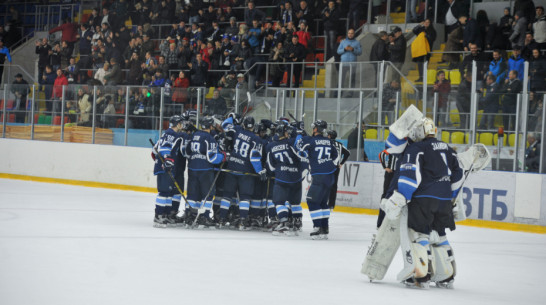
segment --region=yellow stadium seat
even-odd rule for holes
[[[493,135],[492,133],[484,132],[479,135],[479,143],[481,143],[487,146],[489,146],[493,145]]]
[[[385,141],[388,137],[390,133],[390,130],[389,129],[385,129],[384,132],[384,139]]]
[[[215,87],[210,87],[208,92],[205,97],[207,99],[211,99],[213,96],[213,92],[214,94]]]
[[[367,129],[366,132],[366,139],[372,139],[377,140],[378,134],[377,129]]]
[[[462,132],[456,131],[451,134],[451,143],[456,144],[464,144],[465,142],[465,134]]]
[[[451,109],[450,112],[450,120],[453,124],[454,125],[459,125],[460,123],[460,118],[459,113],[457,109]]]
[[[438,71],[429,69],[428,71],[427,69],[427,84],[429,85],[433,85],[436,80],[436,74],[437,72]]]
[[[450,132],[448,131],[442,131],[441,136],[441,140],[446,143],[449,143],[450,141]]]
[[[498,133],[494,134],[493,139],[493,145],[497,146],[498,144],[498,134],[496,134]],[[509,137],[505,136],[503,138],[503,146],[507,146],[507,138]]]
[[[515,146],[516,136],[515,134],[510,134],[508,137],[508,141],[509,145],[513,147]],[[521,146],[521,141],[522,139],[520,135],[520,137],[520,144]]]
[[[451,85],[459,85],[461,82],[461,75],[459,70],[450,70],[449,73],[449,78],[451,82]]]
[[[464,137],[465,141],[464,144],[469,144],[470,140],[470,133],[466,132]],[[474,139],[476,140],[475,142],[477,143],[478,138]]]

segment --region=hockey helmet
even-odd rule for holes
[[[314,130],[316,128],[318,132],[322,133],[327,127],[327,122],[323,120],[316,120],[311,126],[312,129]]]
[[[264,122],[259,122],[261,123],[256,124],[254,129],[254,133],[259,134],[263,132],[266,132],[268,128]]]
[[[290,129],[288,124],[280,123],[276,126],[275,130],[275,134],[280,137],[284,137],[286,132],[290,132],[289,128]]]
[[[182,118],[187,121],[191,120],[189,119],[194,119],[194,121],[197,115],[197,112],[194,110],[187,110],[182,114]]]
[[[184,121],[184,119],[179,115],[173,115],[169,120],[169,127],[173,127],[176,126]]]
[[[228,118],[232,118],[235,125],[241,125],[242,122],[241,121],[242,118],[240,114],[233,112],[232,112],[228,114]]]
[[[248,117],[245,117],[242,123],[243,127],[248,130],[252,130],[254,127],[255,123],[255,119],[251,116],[246,116]]]
[[[337,132],[334,130],[329,130],[328,129],[327,134],[330,138],[331,140],[335,140],[337,137]]]
[[[214,123],[214,119],[213,118],[209,116],[206,116],[200,119],[200,124],[201,128],[206,129],[207,129],[211,128]]]
[[[426,136],[431,135],[436,136],[437,132],[437,128],[434,123],[434,122],[430,117],[429,119],[428,117],[423,119],[423,125],[424,135]]]

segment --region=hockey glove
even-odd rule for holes
[[[406,198],[400,193],[395,190],[391,197],[383,199],[380,205],[386,214],[386,217],[392,220],[395,220],[399,218],[401,213],[402,208],[407,204]]]
[[[266,169],[262,169],[258,174],[259,174],[261,182],[262,181],[266,181],[267,179]]]
[[[227,153],[224,151],[220,151],[223,156],[223,158],[221,162],[226,162],[228,157]]]
[[[174,165],[174,160],[171,158],[168,157],[164,159],[163,168],[166,170],[171,170]]]

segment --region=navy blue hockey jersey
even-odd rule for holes
[[[221,163],[224,155],[219,152],[217,142],[211,134],[205,131],[197,130],[193,135],[191,139],[184,148],[185,153],[188,158],[188,167],[190,170],[197,171],[212,170],[214,169],[213,165]]]
[[[311,175],[322,174],[329,174],[335,172],[337,168],[336,164],[337,164],[338,153],[332,141],[322,135],[310,136],[303,136],[299,135],[296,139],[295,146],[298,152],[298,156],[301,158],[308,159]]]
[[[302,181],[303,178],[300,158],[297,155],[294,146],[295,139],[293,138],[275,141],[270,143],[266,146],[267,162],[269,170],[274,173],[276,181],[287,183],[296,183]]]
[[[459,167],[459,163],[455,151],[447,144],[434,138],[425,138],[423,141],[414,143],[407,147],[401,161],[398,183],[398,191],[405,196],[406,200],[411,200],[411,198],[428,197],[444,200],[452,200],[456,195],[462,184],[463,170]]]
[[[163,133],[158,141],[154,147],[154,150],[164,158],[171,158],[175,161],[175,165],[178,158],[178,149],[175,148],[177,142],[182,135],[183,134],[177,132],[170,128],[163,132]],[[154,175],[156,175],[164,172],[160,158],[156,158],[154,168]]]
[[[229,137],[233,139],[233,146],[228,161],[228,169],[230,170],[247,173],[259,173],[262,169],[262,163],[261,163],[263,147],[263,140],[251,131],[243,129],[241,126],[230,124],[229,120],[233,120],[229,117],[223,124],[224,131],[230,134]]]

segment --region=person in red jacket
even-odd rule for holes
[[[295,33],[299,38],[299,43],[301,43],[307,50],[309,47],[308,45],[311,39],[311,34],[308,30],[308,26],[306,20],[302,19],[299,24],[299,31],[295,32]]]
[[[63,86],[67,86],[68,84],[68,80],[66,76],[64,74],[61,68],[58,68],[56,72],[57,74],[57,78],[55,79],[51,98],[53,101],[53,112],[59,112],[60,110],[60,103],[59,103],[62,98],[63,94]]]
[[[64,23],[61,25],[50,30],[49,33],[50,34],[60,31],[62,32],[61,40],[67,42],[68,46],[69,53],[71,56],[74,48],[74,45],[77,40],[78,30],[78,26],[76,23],[72,23],[70,17],[68,17],[64,19]]]
[[[451,92],[451,85],[450,80],[446,80],[445,71],[440,69],[437,73],[437,79],[434,84],[433,89],[433,93],[438,93],[437,108],[437,116],[435,119],[438,125],[445,127],[447,121],[446,117],[448,116],[447,110],[447,106],[450,92]]]

